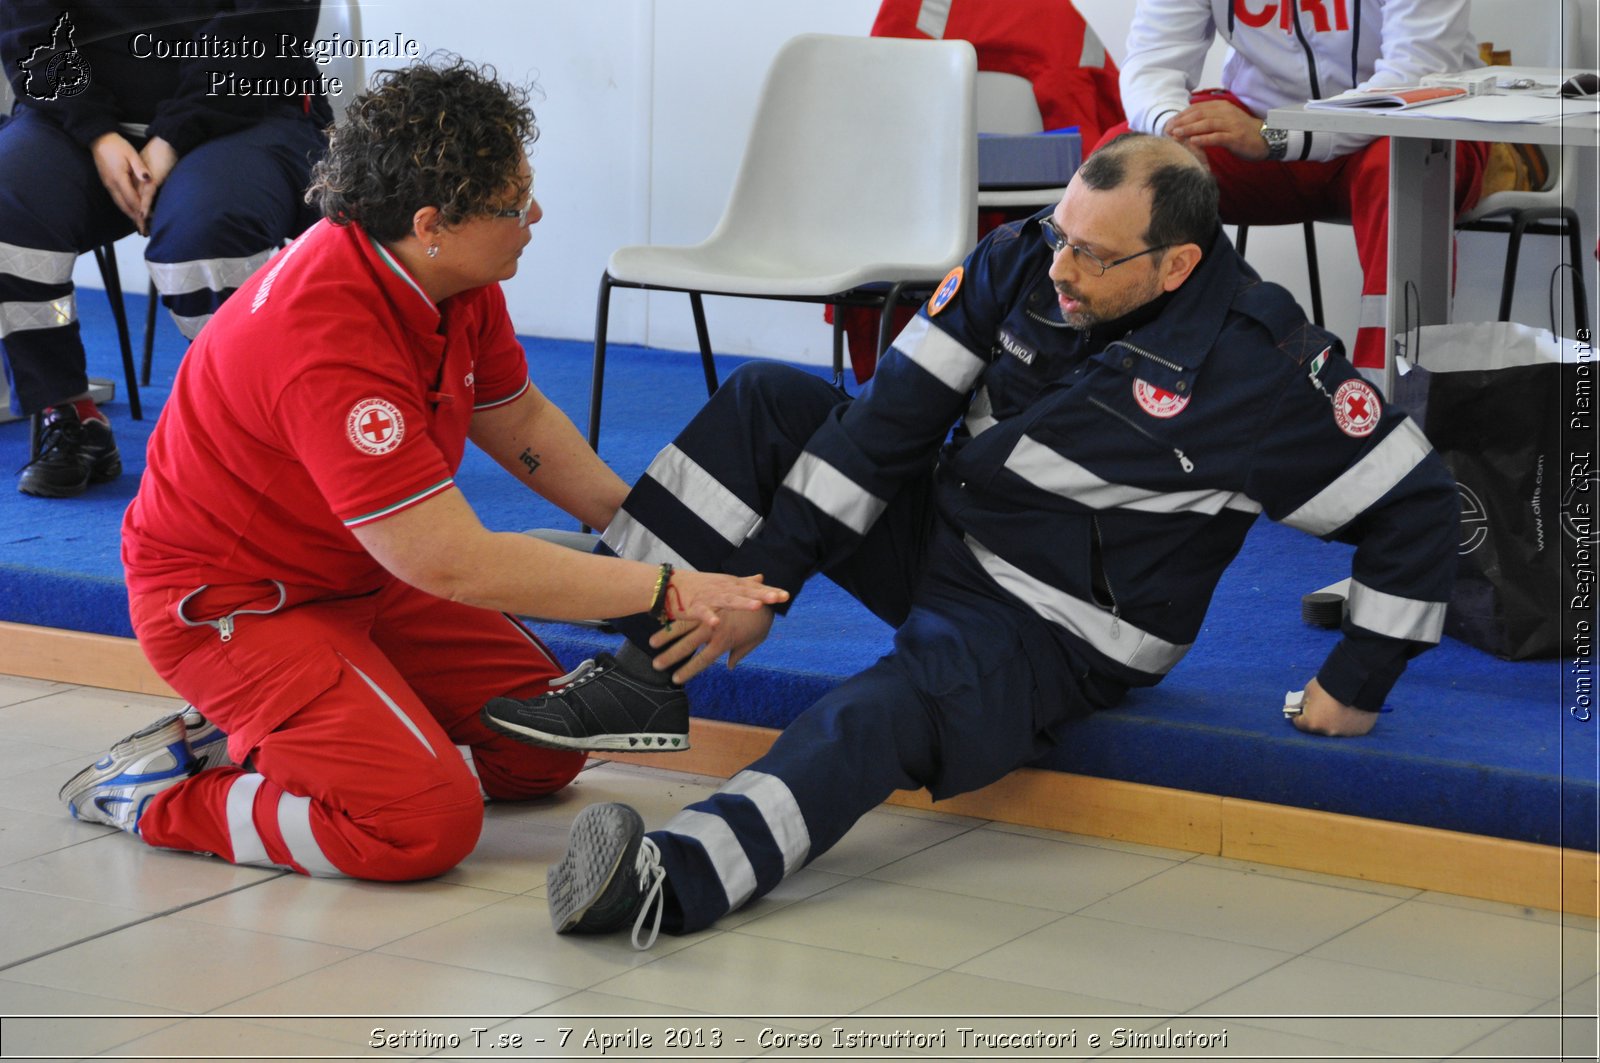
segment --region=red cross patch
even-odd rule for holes
[[[1135,380],[1133,387],[1133,393],[1140,408],[1149,415],[1163,419],[1173,417],[1182,412],[1191,399],[1186,395],[1182,396],[1162,389],[1143,380]]]
[[[1333,397],[1333,409],[1336,422],[1341,431],[1353,438],[1367,437],[1377,426],[1381,415],[1381,403],[1375,389],[1363,380],[1351,379],[1340,385]]]
[[[394,450],[402,441],[405,431],[403,418],[398,408],[388,401],[377,398],[368,398],[354,404],[347,417],[347,433],[351,443],[359,450],[370,455],[381,455]]]

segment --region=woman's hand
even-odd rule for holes
[[[145,212],[142,204],[146,186],[154,181],[148,165],[131,143],[119,133],[108,132],[95,139],[91,145],[91,153],[100,179],[116,205],[135,225],[142,235],[146,232]],[[153,197],[154,188],[148,194]]]

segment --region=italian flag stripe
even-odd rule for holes
[[[435,495],[453,486],[453,478],[448,478],[440,482],[389,506],[343,521],[345,527],[352,528],[386,517]]]
[[[434,307],[433,303],[409,274],[392,256],[386,248],[368,235],[368,238],[376,252],[389,268],[407,284],[425,301],[430,308]]]
[[[478,411],[492,409],[510,404],[518,399],[531,388],[531,380],[525,380],[520,388],[513,394],[505,398],[476,404],[473,410]]]

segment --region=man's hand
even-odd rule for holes
[[[1291,718],[1293,725],[1302,732],[1337,737],[1351,737],[1365,735],[1372,730],[1379,714],[1348,706],[1336,700],[1313,678],[1305,689],[1302,715]]]
[[[1190,105],[1170,121],[1165,129],[1165,134],[1194,149],[1223,148],[1240,158],[1252,161],[1262,161],[1268,157],[1268,146],[1261,133],[1262,120],[1228,101],[1210,100]]]
[[[91,145],[91,152],[99,178],[117,206],[138,228],[141,233],[145,233],[145,217],[142,202],[145,186],[153,181],[149,166],[129,141],[116,132],[108,132],[95,139]]]
[[[713,624],[675,620],[651,637],[651,647],[666,650],[653,659],[654,666],[661,670],[673,669],[672,682],[682,685],[708,667],[726,652],[729,668],[734,667],[766,638],[771,628],[774,614],[770,608],[763,607],[753,611],[732,611],[720,613]]]

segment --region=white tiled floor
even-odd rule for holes
[[[619,1038],[602,1058],[1107,1058],[1282,1059],[1596,1058],[1596,932],[1595,921],[1388,886],[954,817],[885,809],[871,813],[841,845],[711,932],[662,940],[646,954],[619,938],[556,938],[543,901],[545,868],[561,854],[572,815],[593,800],[628,800],[654,825],[713,787],[712,779],[597,763],[566,794],[546,802],[490,806],[479,849],[455,871],[433,882],[391,885],[308,879],[149,848],[119,832],[71,821],[55,801],[58,784],[112,741],[177,706],[166,700],[0,676],[0,942],[0,1057],[11,1058],[601,1058],[601,1037]],[[1054,1036],[1050,1048],[975,1043],[963,1028],[998,1037]],[[1115,1034],[1119,1028],[1143,1036],[1213,1039],[1183,1049]],[[671,1029],[700,1031],[700,1047],[667,1043]],[[879,1039],[836,1048],[834,1028]]]

